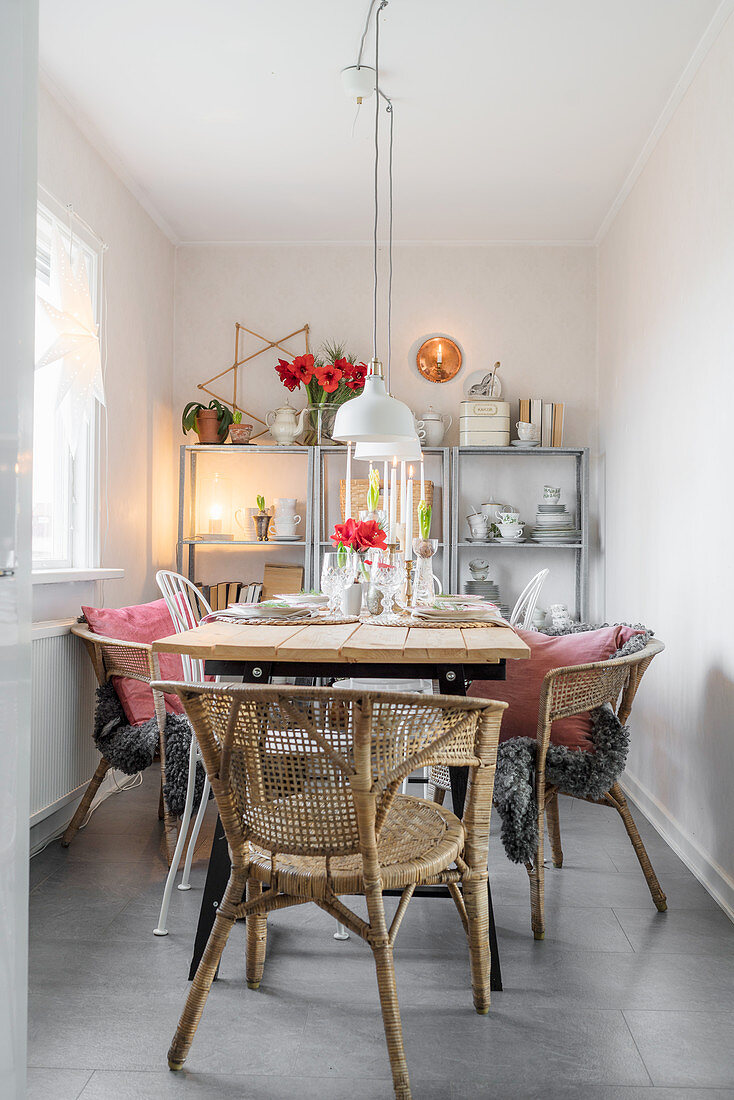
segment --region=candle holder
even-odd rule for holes
[[[432,539],[414,538],[413,543],[413,549],[415,556],[413,575],[411,606],[415,607],[421,604],[428,604],[432,602],[436,594],[436,589],[438,582],[434,575],[432,561],[438,549],[438,539]]]

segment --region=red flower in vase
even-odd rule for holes
[[[285,360],[279,359],[278,363],[275,368],[283,385],[291,392],[300,387],[300,380],[294,373],[289,363]]]
[[[385,549],[387,538],[386,533],[375,520],[357,521],[350,517],[344,524],[337,524],[331,537],[331,541],[337,546],[340,544],[355,551],[360,551],[372,548]]]
[[[363,363],[357,364],[348,364],[348,369],[344,370],[345,383],[351,390],[355,391],[363,388],[367,372],[367,366]]]
[[[294,375],[302,382],[306,385],[310,382],[314,372],[314,356],[311,354],[304,355],[295,357],[291,365],[291,369]]]
[[[343,374],[342,370],[335,364],[327,364],[313,372],[318,383],[326,393],[331,393],[335,392],[342,378]]]

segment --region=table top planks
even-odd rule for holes
[[[153,651],[160,653],[183,653],[196,658],[215,660],[268,660],[380,663],[392,661],[419,663],[453,662],[494,663],[504,658],[527,658],[530,654],[529,648],[509,626],[491,626],[478,628],[384,627],[361,623],[343,624],[260,625],[214,622],[152,642]]]

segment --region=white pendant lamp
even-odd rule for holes
[[[390,113],[393,106],[379,89],[379,16],[387,0],[383,0],[377,10],[375,18],[375,65],[374,69],[375,105],[374,210],[373,257],[373,357],[370,362],[363,390],[360,396],[342,404],[337,412],[332,433],[332,439],[345,442],[387,444],[390,457],[394,456],[396,444],[417,444],[414,417],[407,405],[390,396],[377,352],[378,252],[378,195],[379,123],[380,98],[386,99]],[[390,266],[392,271],[392,118],[391,114],[390,163]],[[388,286],[388,331],[390,318],[390,286]]]
[[[409,443],[357,443],[354,450],[354,459],[358,461],[368,461],[377,462],[390,461],[394,458],[401,462],[416,463],[420,462],[423,456],[418,438],[414,437]]]

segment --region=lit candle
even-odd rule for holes
[[[390,479],[389,514],[388,539],[388,543],[394,543],[396,539],[397,509],[397,487],[396,483],[397,471],[397,457],[393,457]]]
[[[351,450],[351,442],[348,442],[347,447],[346,477],[345,496],[345,520],[350,519],[352,512],[351,485],[351,461],[352,457]]]
[[[406,465],[405,461],[401,461],[400,484],[400,520],[401,524],[405,525],[406,505]]]
[[[222,506],[217,503],[212,503],[209,513],[209,534],[222,534]]]
[[[442,361],[442,346],[440,342],[438,346],[437,361],[437,365],[441,367]]]
[[[424,503],[426,502],[425,487],[424,464],[424,459],[423,454],[421,454],[420,467],[421,494],[420,498]]]
[[[388,477],[388,461],[385,459],[383,466],[383,510],[385,518],[385,527],[388,528],[389,504]]]
[[[413,468],[411,465],[406,491],[406,509],[404,519],[404,559],[406,562],[411,560],[412,556],[413,527]]]

